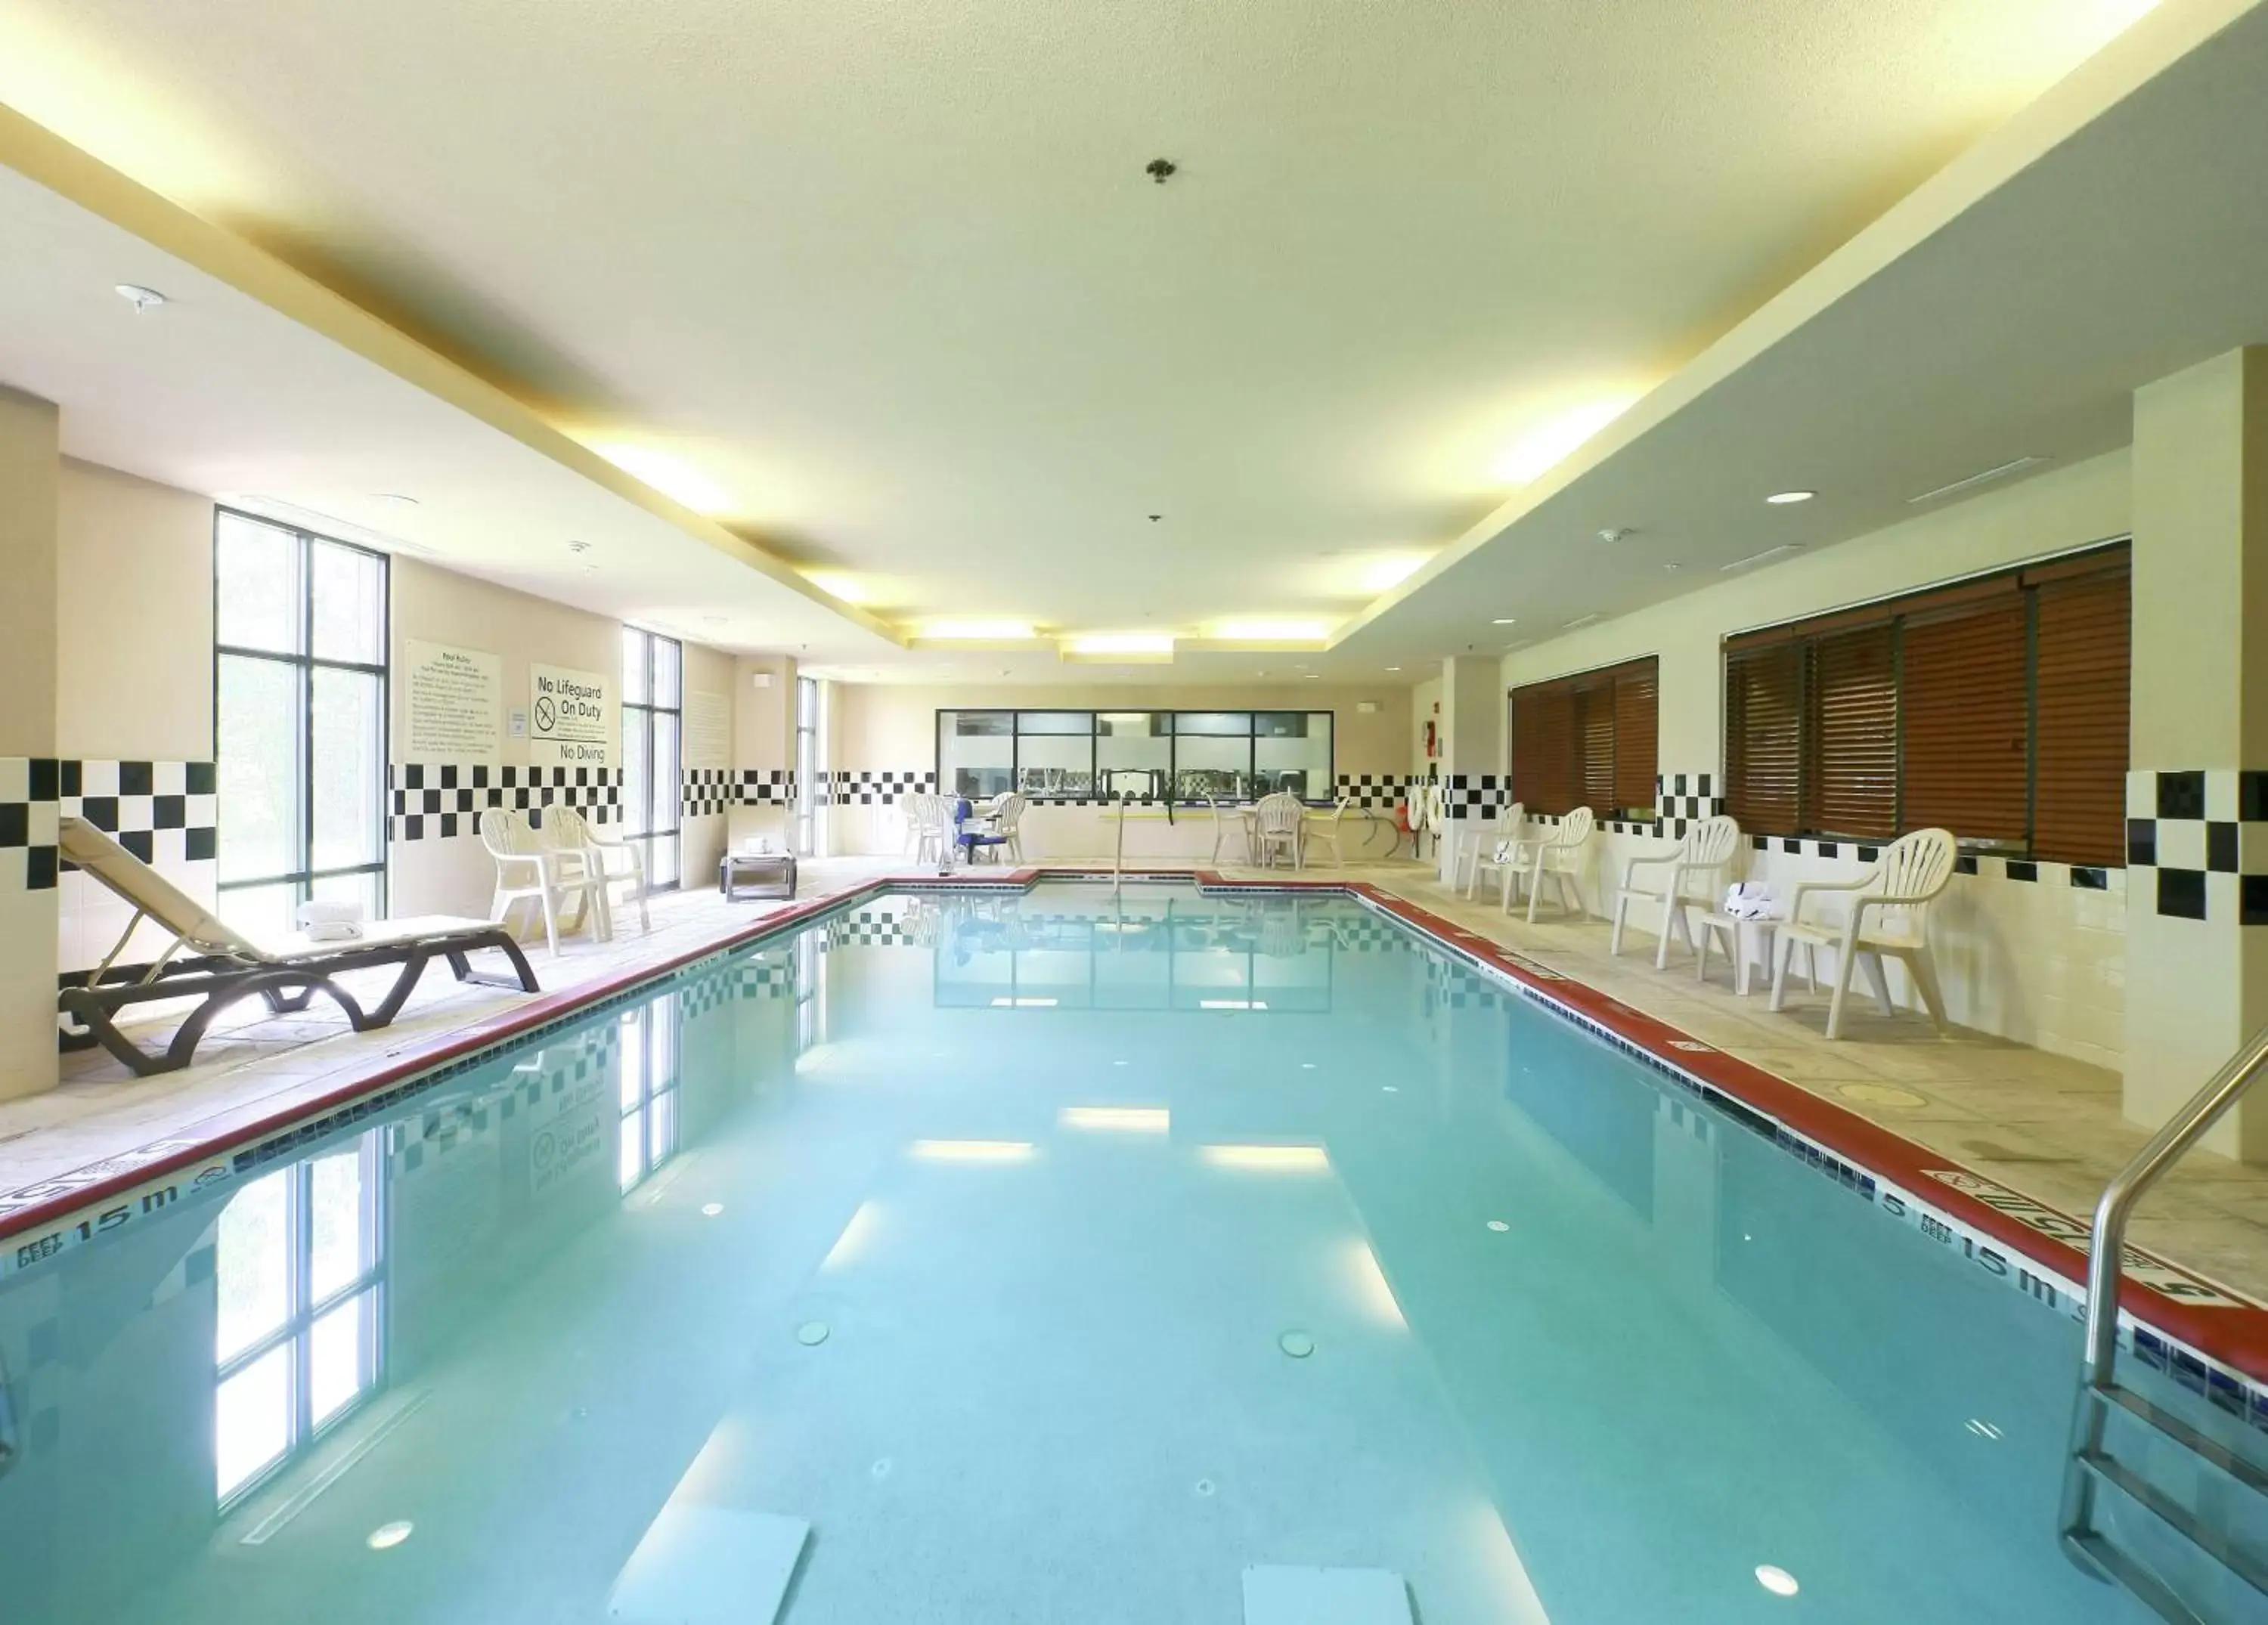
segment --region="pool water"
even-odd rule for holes
[[[2054,1536],[2077,1329],[1621,1052],[1457,964],[1357,901],[1048,884],[1025,895],[884,898],[499,1053],[302,1156],[246,1173],[0,1283],[0,1354],[18,1448],[0,1476],[0,1621],[761,1622],[783,1582],[793,1625],[1028,1621],[1237,1623],[1250,1565],[1390,1570],[1426,1625],[1761,1621],[2140,1621],[2138,1605],[2071,1567]]]

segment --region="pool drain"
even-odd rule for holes
[[[1201,1497],[1211,1497],[1216,1493],[1216,1487],[1213,1481],[1209,1478],[1200,1478],[1194,1486],[1195,1493]]]
[[[826,1342],[830,1334],[830,1328],[825,1321],[814,1320],[805,1323],[798,1328],[796,1335],[799,1342],[807,1347],[815,1347]]]
[[[1279,1347],[1285,1355],[1295,1359],[1305,1359],[1314,1352],[1315,1346],[1314,1337],[1301,1331],[1293,1330],[1284,1333],[1279,1338]]]

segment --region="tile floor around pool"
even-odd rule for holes
[[[1831,1044],[1823,1038],[1824,999],[1802,998],[1775,1016],[1762,989],[1737,997],[1727,973],[1698,984],[1682,953],[1657,973],[1647,938],[1610,958],[1604,921],[1528,923],[1441,887],[1428,867],[1404,860],[1307,871],[1301,879],[1366,880],[1605,993],[1915,1143],[2063,1212],[2084,1218],[2107,1180],[2147,1135],[2120,1116],[2117,1074],[1963,1028],[1939,1040],[1918,1015],[1885,1018],[1863,999],[1846,1010],[1846,1038]],[[391,1028],[358,1036],[318,1008],[298,1017],[259,1018],[256,1005],[206,1043],[196,1065],[180,1073],[139,1081],[99,1052],[69,1055],[56,1091],[0,1105],[0,1195],[201,1126],[201,1136],[232,1119],[269,1115],[335,1091],[412,1045],[440,1041],[509,1008],[517,993],[458,983],[436,971]],[[2268,1303],[2268,1171],[2199,1151],[2179,1165],[2144,1205],[2131,1232],[2134,1243],[2257,1301]],[[652,934],[624,933],[610,945],[573,941],[556,961],[539,951],[531,959],[547,991],[568,991],[700,950],[789,905],[725,901],[710,889],[690,889],[655,898]],[[814,859],[803,866],[807,904],[910,868],[902,857]],[[1258,877],[1263,871],[1227,865],[1230,878]]]

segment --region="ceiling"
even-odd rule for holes
[[[1690,522],[1686,486],[1754,419],[1749,453],[1779,445],[1824,491],[1800,522],[1832,529],[1865,509],[1823,441],[1817,370],[1907,349],[1881,323],[1937,315],[1925,265],[1904,293],[1710,404],[1714,437],[1662,441],[1652,482],[1587,497],[1543,471],[1575,434],[1688,364],[2149,9],[2137,0],[1793,0],[1566,7],[1256,0],[1247,5],[831,4],[537,3],[284,9],[250,0],[14,0],[0,16],[0,102],[462,364],[470,384],[421,417],[400,361],[326,317],[284,316],[195,252],[166,256],[10,175],[0,197],[0,378],[63,401],[74,452],[204,489],[256,490],[434,547],[453,563],[733,645],[786,647],[878,676],[1065,675],[1050,646],[968,652],[894,644],[934,618],[1012,618],[1057,631],[1159,631],[1215,642],[1130,676],[1218,679],[1268,668],[1285,637],[1335,675],[1462,650],[1471,602],[1562,596],[1602,611],[1656,582],[1596,562],[1536,577],[1533,548],[1493,544],[1518,523],[1637,525],[1650,540]],[[1867,467],[1899,496],[1963,471],[1993,401],[1967,397],[1961,431]],[[2048,241],[2068,196],[2043,192],[2003,235],[1938,264],[1939,278]],[[555,433],[608,452],[731,528],[729,534],[580,457]],[[1461,536],[1465,540],[1336,651],[1326,635]],[[611,524],[600,577],[562,577],[563,537]],[[151,318],[107,305],[114,282],[195,290]],[[2102,428],[2078,408],[2036,429],[2062,456]],[[880,625],[785,580],[783,558],[873,610]],[[366,505],[376,490],[414,493],[418,508]]]
[[[1772,548],[1816,548],[1913,518],[1950,500],[1926,494],[2029,458],[2008,480],[2061,468],[2130,441],[2132,391],[2193,363],[2268,337],[2268,211],[2258,205],[2268,143],[2259,96],[2268,79],[2268,8],[2228,7],[2235,20],[2195,51],[2169,38],[2165,65],[2098,113],[2085,86],[2073,86],[2076,110],[2042,107],[2039,132],[2010,128],[2004,152],[1981,149],[1878,224],[1895,255],[1861,237],[1800,289],[1769,305],[1522,500],[1484,523],[1343,641],[1336,653],[1385,662],[1421,651],[1489,652],[1551,636],[1577,618],[1615,614],[1726,579],[1724,571]],[[1763,499],[1789,489],[1816,490],[1815,501],[1779,507]]]

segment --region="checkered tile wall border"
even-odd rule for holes
[[[2083,890],[2124,891],[2126,871],[2117,867],[2088,866],[1965,852],[1955,858],[1955,872],[1983,879],[2067,886]],[[1850,859],[1870,864],[1879,857],[1882,842],[1751,835],[1749,841],[1752,850],[1792,856]]]
[[[2168,917],[2228,921],[2246,925],[2268,925],[2268,770],[2211,769],[2164,771],[2134,770],[2126,775],[2126,846],[2133,905]]]
[[[1422,781],[1411,776],[1339,774],[1335,781],[1337,797],[1352,797],[1352,805],[1359,810],[1390,811],[1403,805]]]
[[[681,807],[685,817],[722,816],[737,802],[737,783],[732,768],[693,768],[683,770]]]
[[[60,768],[55,759],[0,758],[0,890],[29,891],[55,889],[56,883]]]
[[[1713,772],[1662,774],[1657,777],[1657,820],[1662,835],[1681,840],[1695,822],[1725,812],[1725,800],[1716,793],[1721,785]]]
[[[736,770],[738,802],[747,805],[792,805],[795,798],[796,774],[792,768],[744,768]]]
[[[901,796],[934,789],[935,775],[929,770],[907,770],[842,769],[828,774],[819,798],[821,805],[893,805]]]
[[[620,820],[623,769],[607,768],[409,762],[390,765],[390,840],[409,841],[476,835],[479,812],[493,807],[530,812],[540,823],[541,807],[557,805],[577,807],[595,825]]]
[[[1509,776],[1451,774],[1446,785],[1446,805],[1451,820],[1497,820],[1510,803]]]
[[[56,764],[61,816],[77,817],[110,835],[143,862],[168,866],[217,861],[217,769],[211,761],[65,759]]]

